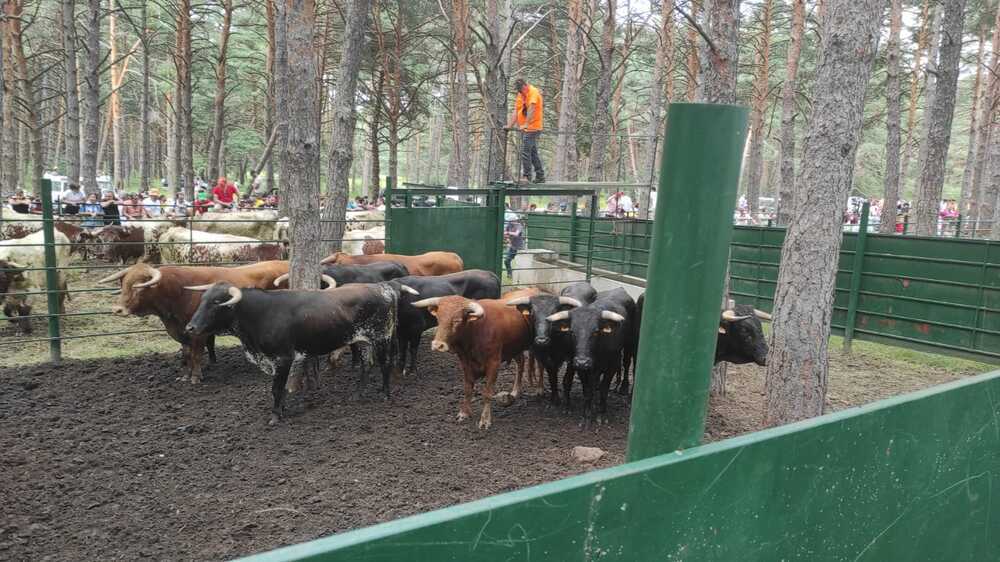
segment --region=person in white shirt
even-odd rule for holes
[[[143,199],[143,204],[149,216],[153,218],[161,216],[163,211],[159,197],[160,197],[159,190],[155,189],[151,189],[148,194],[147,197]]]
[[[633,201],[627,194],[623,193],[622,194],[619,201],[619,211],[626,216],[633,214],[635,210]]]
[[[68,215],[75,215],[79,213],[80,205],[86,201],[86,194],[81,190],[79,186],[75,184],[70,184],[68,188],[61,193],[60,199],[63,206],[62,213]]]

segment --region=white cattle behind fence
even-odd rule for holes
[[[162,234],[158,241],[160,254],[164,263],[198,263],[207,264],[229,262],[244,262],[283,259],[283,249],[280,244],[264,243],[254,238],[220,233],[192,230],[182,227],[172,227]]]

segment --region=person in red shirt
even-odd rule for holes
[[[217,210],[236,210],[240,195],[239,191],[232,182],[227,182],[226,177],[220,177],[217,184],[212,191],[212,198]]]

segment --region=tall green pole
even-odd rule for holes
[[[44,255],[48,320],[48,330],[50,349],[50,358],[52,362],[59,362],[61,358],[61,350],[59,310],[60,291],[55,250],[52,197],[52,184],[50,179],[41,179],[41,193],[43,212],[43,223]]]
[[[851,352],[856,319],[865,253],[867,244],[870,203],[866,201],[862,207],[858,234],[856,240],[853,267],[850,281],[848,306],[845,324],[844,345],[845,354]]]
[[[629,462],[697,445],[702,437],[716,343],[728,250],[732,234],[732,216],[740,175],[742,156],[747,134],[748,109],[740,106],[674,103],[669,108],[650,255],[648,279],[636,373],[627,456]]]

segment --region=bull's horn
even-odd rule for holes
[[[404,284],[400,284],[400,290],[409,294],[416,296],[418,296],[420,293],[416,290]]]
[[[280,287],[281,283],[287,280],[289,276],[290,275],[286,273],[279,276],[272,282],[275,287]]]
[[[325,274],[321,274],[321,280],[328,285],[326,290],[333,289],[337,287],[337,281],[330,276]]]
[[[117,289],[110,292],[111,295],[120,295],[122,291],[120,290],[122,289]]]
[[[468,310],[470,316],[476,317],[478,318],[484,316],[485,312],[484,308],[477,302],[471,301],[466,305],[466,310]]]
[[[521,297],[513,299],[506,301],[505,305],[510,307],[521,306],[530,304],[530,297]]]
[[[151,272],[151,277],[147,282],[139,283],[134,285],[135,288],[142,288],[149,287],[155,285],[160,282],[163,273],[155,268],[150,267]]]
[[[612,321],[618,323],[624,322],[625,317],[621,315],[614,312],[605,310],[601,315],[602,319]]]
[[[102,284],[114,282],[123,277],[128,273],[128,269],[123,269],[109,276],[99,280],[97,283]]]
[[[27,269],[27,266],[19,264],[19,263],[11,261],[7,261],[8,266],[12,268],[19,269]]]
[[[577,308],[582,306],[582,303],[578,300],[572,297],[560,296],[559,299],[559,303],[563,305],[568,305]]]
[[[225,302],[220,304],[219,306],[232,306],[240,302],[243,296],[242,292],[239,288],[231,286],[228,290],[228,293],[232,296],[229,300]]]
[[[766,312],[754,308],[754,313],[757,318],[767,321],[772,321],[772,315]]]
[[[731,309],[728,309],[722,312],[722,320],[729,322],[734,322],[746,319],[752,316],[746,315],[742,316],[738,315]]]
[[[432,297],[413,302],[412,306],[419,308],[425,308],[438,305],[442,297]]]
[[[337,252],[333,254],[322,259],[320,263],[321,264],[336,263],[339,257],[342,252]]]
[[[553,314],[546,317],[546,320],[553,322],[561,321],[569,319],[569,311],[562,311]]]
[[[187,290],[196,291],[206,291],[212,287],[214,283],[210,284],[207,284],[195,286],[189,286],[183,287]]]
[[[734,309],[736,304],[734,299],[728,299],[727,302],[727,307],[730,311]]]

